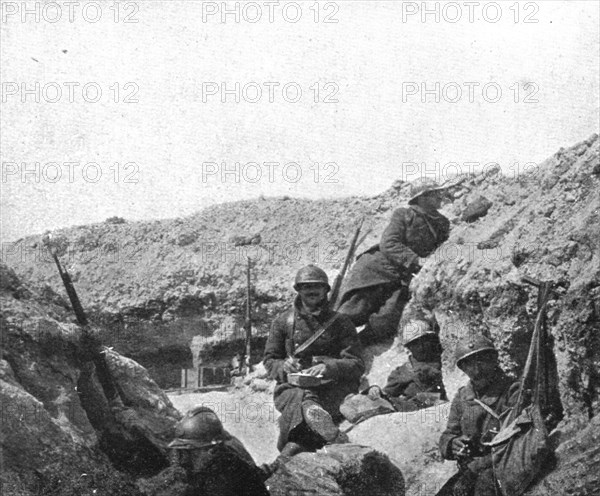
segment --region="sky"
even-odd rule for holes
[[[2,0],[0,5],[2,109],[0,127],[2,243],[60,227],[100,222],[115,215],[130,220],[169,218],[188,215],[214,203],[274,196],[321,198],[380,194],[397,179],[410,180],[426,176],[442,182],[454,173],[483,170],[488,164],[498,163],[506,175],[534,174],[538,164],[562,147],[571,146],[599,131],[599,5],[597,1],[406,2],[402,1],[210,2],[195,1],[15,2]]]

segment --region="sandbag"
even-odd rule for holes
[[[369,397],[368,393],[371,388],[379,386],[373,386],[358,394],[351,394],[346,397],[340,407],[340,413],[351,423],[356,424],[371,417],[388,413],[392,413],[396,411],[393,405],[388,401],[382,397],[374,398]]]

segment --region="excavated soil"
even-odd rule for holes
[[[536,290],[522,281],[524,275],[555,283],[559,289],[548,306],[548,327],[554,352],[559,394],[566,415],[553,437],[558,447],[555,468],[530,494],[600,494],[596,473],[600,455],[597,447],[600,380],[600,172],[598,135],[558,152],[524,176],[506,178],[496,170],[465,179],[468,190],[442,210],[452,220],[451,238],[426,261],[411,285],[413,296],[406,313],[424,308],[436,314],[444,347],[444,375],[450,397],[465,378],[452,363],[453,348],[473,326],[487,327],[500,350],[501,362],[506,371],[517,376],[522,367],[536,316]],[[247,256],[252,260],[254,335],[265,337],[271,319],[292,301],[291,279],[298,267],[310,262],[322,265],[331,277],[338,272],[356,222],[365,214],[368,235],[363,248],[377,241],[392,212],[407,199],[409,184],[398,182],[385,193],[373,197],[314,201],[284,198],[273,198],[219,205],[183,219],[130,223],[110,222],[61,230],[54,234],[85,307],[101,328],[104,342],[148,367],[157,380],[169,370],[190,366],[192,338],[196,351],[217,361],[226,359],[235,338],[241,338],[245,301],[245,275]],[[3,426],[2,445],[5,455],[4,487],[16,494],[29,494],[28,477],[55,489],[47,494],[70,494],[57,483],[70,465],[70,484],[81,488],[86,475],[73,482],[73,474],[92,473],[93,467],[110,475],[84,487],[129,487],[97,445],[98,434],[75,392],[81,368],[74,336],[78,335],[58,275],[36,236],[21,239],[7,250],[2,271],[2,398],[24,406],[40,417],[15,413]],[[441,463],[434,444],[444,424],[444,409],[440,408],[425,418],[376,417],[350,431],[351,439],[377,447],[403,470],[408,494],[430,490],[422,484],[436,484],[452,471],[451,465]],[[270,461],[274,456],[276,425],[268,381],[257,379],[231,393],[170,397],[181,411],[202,400],[218,405],[227,428],[243,440],[257,461]],[[370,350],[368,382],[382,384],[390,369],[406,358],[395,342]],[[471,211],[492,204],[478,219]],[[225,355],[213,355],[220,345]]]

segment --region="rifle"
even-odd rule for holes
[[[452,200],[456,199],[455,198],[454,191],[456,190],[463,189],[468,192],[472,189],[462,184],[468,180],[472,178],[468,176],[464,175],[457,180],[455,179],[453,180],[451,179],[447,181],[441,186],[437,189],[443,192],[445,196],[446,196]]]
[[[547,426],[551,423],[554,427],[563,417],[563,411],[556,389],[557,378],[552,370],[556,368],[550,348],[547,327],[546,309],[549,299],[558,298],[565,294],[569,285],[567,281],[542,281],[529,276],[522,276],[521,281],[538,288],[537,303],[537,315],[531,344],[524,370],[521,379],[520,389],[517,404],[514,410],[518,413],[525,407],[528,402],[535,401],[539,404]]]
[[[251,331],[252,327],[251,308],[251,271],[250,273],[251,265],[249,256],[247,259],[247,292],[245,328],[246,333],[245,352],[245,356],[246,374],[250,373],[251,345]],[[242,373],[242,362],[240,359],[239,372]]]
[[[343,265],[341,271],[336,277],[334,281],[329,300],[330,300],[331,308],[336,309],[342,283],[348,268],[354,256],[359,243],[357,243],[364,221],[364,217],[362,217],[359,222],[354,234]]]
[[[106,397],[109,402],[120,399],[118,391],[113,381],[107,365],[102,346],[97,337],[92,334],[90,329],[88,320],[82,305],[74,287],[71,277],[67,270],[62,267],[55,248],[51,243],[50,236],[46,235],[42,240],[55,262],[62,280],[78,323],[82,330],[82,342],[84,349],[89,355],[91,360],[95,365],[99,381]]]

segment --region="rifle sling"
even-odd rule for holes
[[[299,355],[297,354],[304,352],[308,348],[318,339],[324,334],[334,321],[338,318],[339,314],[337,312],[317,330],[317,332],[301,345],[294,351],[294,355]]]
[[[493,417],[498,420],[500,420],[500,416],[490,407],[489,406],[478,399],[474,398],[474,401],[482,407],[487,413]]]

